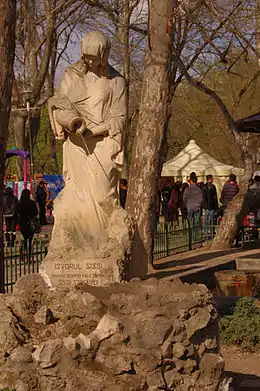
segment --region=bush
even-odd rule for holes
[[[234,344],[248,350],[254,350],[260,348],[260,312],[255,303],[253,298],[243,297],[237,301],[236,305],[232,314],[223,317],[220,321],[220,329],[223,342],[227,344]]]

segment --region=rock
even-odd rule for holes
[[[93,360],[96,354],[98,347],[99,342],[97,338],[94,336],[88,335],[90,336],[86,336],[83,334],[79,334],[77,338],[76,339],[76,343],[80,346],[79,350],[79,354],[83,359],[89,363],[91,363]]]
[[[66,379],[66,386],[65,391],[76,391],[80,390],[85,391],[101,391],[105,390],[106,391],[110,388],[108,384],[110,380],[111,380],[107,374],[100,370],[93,370],[89,368],[81,371],[78,376],[74,376],[70,379]],[[116,391],[115,383],[113,385]]]
[[[25,321],[28,315],[26,308],[26,304],[23,298],[21,297],[16,297],[12,295],[8,296],[6,296],[5,299],[6,306],[10,309],[15,316]]]
[[[203,384],[207,385],[212,384],[217,384],[224,370],[224,362],[223,357],[219,355],[221,354],[205,353],[200,363],[200,373],[201,371],[200,379],[200,383],[203,379]]]
[[[179,373],[175,370],[169,370],[164,373],[164,378],[166,382],[168,389],[172,389],[174,390],[177,385],[181,382],[182,378],[181,374]]]
[[[30,386],[19,379],[19,374],[11,371],[6,370],[8,371],[1,372],[0,370],[0,389],[3,391],[28,391],[30,390]]]
[[[207,338],[204,342],[205,348],[208,350],[213,350],[217,348],[218,347],[217,338],[215,337],[211,337],[213,338]]]
[[[43,306],[38,310],[34,316],[35,323],[45,325],[51,324],[56,322],[57,319],[54,316],[54,315],[50,309],[45,306]]]
[[[190,316],[189,311],[185,310],[179,310],[179,319],[182,320],[187,320]]]
[[[136,331],[135,335],[133,335],[132,342],[134,346],[139,347],[143,347],[152,349],[160,347],[169,336],[173,328],[165,315],[159,312],[148,310],[135,315],[134,320]],[[153,320],[151,323],[151,318]]]
[[[186,346],[186,350],[185,353],[187,358],[191,358],[190,357],[194,356],[195,350],[194,351],[194,346],[192,344],[188,344],[190,345]]]
[[[145,377],[138,375],[134,375],[136,376],[126,374],[125,375],[118,377],[117,384],[120,384],[121,387],[120,390],[123,391],[129,390],[134,391],[147,391],[148,386]],[[112,388],[111,391],[114,391],[114,388]]]
[[[95,330],[100,320],[105,314],[107,310],[106,306],[98,298],[87,292],[81,291],[75,289],[68,292],[63,291],[63,295],[56,294],[52,291],[47,300],[47,305],[53,313],[55,317],[60,319],[60,323],[64,324],[68,334],[73,336],[74,338],[81,333],[87,335]]]
[[[163,344],[161,347],[161,354],[162,358],[171,358],[173,354],[173,342],[171,340],[167,339]]]
[[[100,342],[105,339],[110,337],[121,330],[123,330],[123,326],[110,314],[108,313],[103,316],[95,330],[91,333],[91,336],[93,336],[97,338],[99,342]]]
[[[6,306],[3,295],[0,295],[0,315],[1,319],[0,336],[0,360],[1,360],[9,355],[10,355],[11,351],[17,347],[18,345],[18,341],[16,337],[14,323],[15,319],[13,315],[7,306]]]
[[[173,346],[172,352],[174,357],[179,358],[180,358],[184,357],[186,349],[184,345],[180,343],[175,343]]]
[[[223,374],[223,360],[219,354],[217,314],[212,304],[212,298],[204,286],[150,280],[144,281],[137,281],[106,287],[89,287],[86,283],[71,290],[61,289],[46,292],[33,281],[33,295],[28,304],[24,299],[30,292],[25,279],[16,292],[17,296],[0,296],[0,311],[4,333],[0,334],[0,344],[3,348],[0,366],[0,386],[7,387],[21,391],[108,391],[141,391],[166,389],[178,391],[216,391]],[[56,318],[55,323],[48,321],[48,308],[51,312],[50,319]],[[27,291],[26,295],[22,294],[23,285]]]
[[[112,345],[108,342],[104,341],[100,346],[96,355],[95,362],[101,364],[110,373],[114,375],[127,374],[134,374],[135,372],[133,361],[133,357],[130,351],[129,353],[125,346]]]
[[[184,342],[187,338],[187,334],[185,326],[185,324],[181,322],[176,322],[173,324],[173,328],[171,334],[169,338],[175,343],[180,342],[180,343]]]
[[[203,356],[206,350],[205,344],[202,342],[199,346],[197,351],[199,355],[200,358]]]
[[[165,382],[163,378],[161,369],[160,368],[148,373],[147,378],[147,383],[149,387],[157,387],[158,389],[163,388],[165,388]]]
[[[27,274],[19,279],[14,286],[13,295],[22,299],[26,303],[27,313],[35,314],[42,304],[41,304],[48,292],[47,286],[40,274]]]
[[[62,340],[58,339],[52,341],[48,341],[45,343],[43,343],[39,346],[36,349],[33,353],[32,356],[36,363],[43,369],[48,368],[55,366],[58,362],[60,358],[60,353],[62,346]]]
[[[69,336],[63,339],[63,344],[65,348],[70,354],[73,359],[76,359],[79,355],[80,348],[80,344],[73,338]]]
[[[32,356],[32,352],[27,348],[20,346],[13,350],[9,358],[9,360],[13,363],[18,363],[27,364],[33,362]]]
[[[184,366],[184,373],[188,374],[192,373],[195,369],[197,365],[197,362],[194,360],[185,360],[183,364]]]
[[[136,373],[141,374],[151,372],[157,368],[160,363],[161,357],[156,350],[138,349],[134,349],[131,353],[131,359],[133,360],[134,366]]]
[[[198,330],[202,330],[203,329],[208,325],[211,318],[211,316],[207,308],[199,308],[197,312],[187,320],[186,319],[185,324],[187,332],[187,338],[190,339]]]

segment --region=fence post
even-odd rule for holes
[[[187,219],[188,225],[188,244],[189,250],[192,250],[192,233],[191,220],[189,219]]]
[[[169,256],[169,249],[168,234],[168,223],[166,226],[166,256]]]

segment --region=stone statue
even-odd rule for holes
[[[88,259],[94,262],[95,268],[103,263],[97,260],[114,257],[122,260],[127,247],[129,249],[134,227],[133,220],[118,206],[118,197],[117,186],[120,173],[123,163],[123,149],[124,129],[126,118],[125,81],[123,77],[108,63],[110,44],[108,38],[100,32],[90,32],[81,40],[81,50],[82,56],[80,60],[66,69],[58,89],[49,101],[49,110],[51,125],[57,139],[63,139],[63,173],[65,186],[55,201],[54,208],[55,223],[47,257],[43,264],[42,270],[48,274],[48,268],[47,263],[53,267],[53,260],[61,259],[55,268],[62,271],[62,261],[65,269],[80,269],[80,263],[63,263],[75,259]]]

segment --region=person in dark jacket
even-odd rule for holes
[[[39,215],[40,223],[41,225],[45,225],[47,224],[46,217],[46,209],[47,193],[46,186],[44,182],[42,181],[41,180],[38,186],[36,194],[37,200],[39,207]]]
[[[232,174],[230,174],[229,179],[224,185],[222,191],[220,201],[223,204],[224,208],[225,209],[229,203],[239,191],[239,189],[238,185],[236,181],[236,175]]]
[[[214,226],[213,228],[214,220],[214,216],[216,215],[218,208],[218,204],[217,191],[215,186],[213,183],[214,180],[213,175],[207,175],[206,178],[206,183],[203,190],[203,204],[205,211],[204,226],[204,230],[206,234],[208,233],[208,229],[210,226],[210,234],[213,235],[214,231]]]
[[[127,193],[127,189],[128,183],[127,179],[121,178],[119,182],[119,197],[120,205],[124,210],[125,208]]]
[[[168,220],[170,227],[171,228],[175,229],[177,225],[179,225],[178,215],[179,197],[179,192],[176,183],[172,185],[172,190],[169,202],[168,203]]]
[[[13,191],[11,187],[7,187],[4,191],[3,196],[3,215],[5,220],[6,230],[6,235],[5,233],[6,241],[6,245],[9,246],[11,245],[13,247],[15,242],[16,234],[16,230],[18,215],[18,201],[17,197],[13,194]]]
[[[35,230],[33,222],[33,218],[36,218],[38,214],[38,210],[35,201],[30,199],[30,192],[28,189],[24,189],[22,192],[18,209],[18,220],[20,228],[20,231],[24,239],[23,244],[23,248],[24,252],[28,252],[29,258],[31,253],[32,247],[32,243]]]
[[[187,226],[187,221],[188,213],[186,205],[183,200],[183,196],[185,191],[185,189],[189,187],[189,184],[186,182],[184,182],[181,187],[180,193],[180,197],[179,204],[181,212],[183,228]]]
[[[169,211],[168,203],[169,203],[172,191],[172,187],[171,182],[170,180],[167,180],[161,191],[161,196],[162,210],[162,214],[164,218],[164,227],[166,228],[168,225],[168,209]]]

